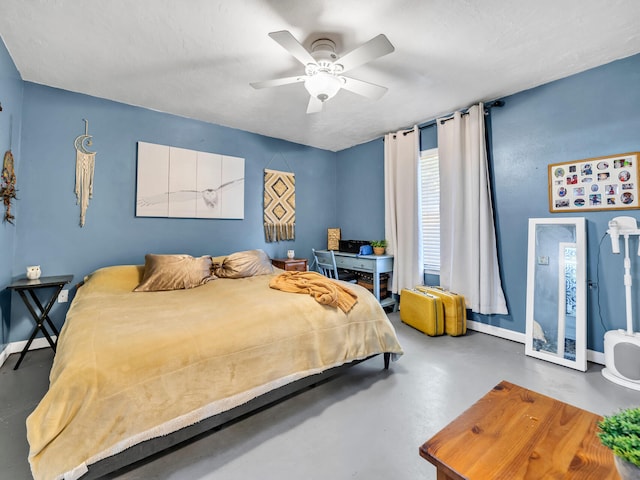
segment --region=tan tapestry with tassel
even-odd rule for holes
[[[295,176],[293,173],[264,169],[264,224],[265,238],[267,242],[272,242],[295,239]]]

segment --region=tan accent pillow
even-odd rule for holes
[[[210,256],[204,256],[197,258],[187,255],[165,255],[147,254],[145,257],[145,264],[143,280],[134,290],[138,292],[143,291],[162,291],[194,288],[203,284],[214,278],[211,272],[212,260]]]
[[[240,278],[258,275],[270,274],[274,271],[269,256],[262,250],[256,250],[244,251],[234,253],[226,257],[221,264],[214,265],[213,273],[217,276],[223,278]]]
[[[219,268],[227,257],[229,255],[224,255],[222,256],[216,256],[212,257],[212,271],[215,271],[215,269]]]

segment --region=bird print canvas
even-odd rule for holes
[[[242,158],[141,142],[138,142],[138,172],[136,206],[136,216],[145,217],[195,218],[244,218],[244,159]]]

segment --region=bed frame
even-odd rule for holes
[[[355,361],[332,368],[320,373],[303,378],[266,393],[232,409],[218,414],[165,436],[153,438],[133,446],[116,455],[106,458],[88,466],[88,473],[82,476],[82,480],[97,479],[138,462],[160,452],[164,451],[204,433],[219,430],[231,424],[282,400],[313,387],[353,366],[377,356],[373,355],[364,359]],[[385,371],[389,368],[391,353],[383,353]]]

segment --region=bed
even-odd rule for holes
[[[107,267],[92,273],[78,290],[63,326],[50,376],[49,390],[27,420],[27,435],[30,447],[29,460],[35,480],[92,478],[135,461],[262,406],[352,364],[379,354],[395,359],[403,353],[394,331],[382,307],[366,289],[352,284],[342,284],[357,296],[357,300],[347,313],[338,308],[321,304],[309,294],[288,293],[268,286],[287,273],[274,268],[233,278],[207,278],[194,287],[149,292],[133,290],[144,284],[150,269],[148,261],[144,266],[129,265]]]

